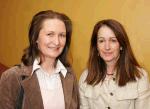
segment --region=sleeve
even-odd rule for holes
[[[150,109],[150,86],[148,74],[145,70],[141,69],[143,70],[141,71],[143,74],[141,79],[139,79],[138,84],[138,95],[139,95],[137,99],[135,101],[135,109],[144,109],[142,108],[146,109]]]
[[[16,91],[17,93],[17,86],[18,82],[16,78],[16,75],[14,73],[16,72],[14,72],[10,69],[6,71],[2,74],[0,81],[0,109],[15,109],[16,100],[17,96],[16,93],[17,95]]]
[[[80,100],[80,109],[90,109],[87,97],[85,97],[85,95],[86,85],[85,80],[87,76],[88,71],[86,69],[82,74],[79,81],[79,86]]]

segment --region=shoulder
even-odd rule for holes
[[[138,88],[141,92],[142,89],[142,91],[150,89],[150,86],[148,73],[145,69],[141,68],[139,68],[139,70],[141,73],[141,78],[140,78],[137,80],[138,84]]]
[[[147,71],[143,68],[138,68],[139,71],[141,75],[141,78],[139,78],[136,80],[140,82],[141,81],[145,81],[149,82],[149,76]]]
[[[67,75],[68,74],[75,76],[75,73],[72,67],[66,67],[67,71]]]
[[[68,73],[74,73],[74,71],[72,67],[64,67],[66,68]]]
[[[144,77],[148,78],[148,72],[143,68],[138,68],[139,72],[140,72],[142,77]]]
[[[72,67],[66,67],[67,71],[66,77],[65,78],[71,79],[73,81],[77,81],[76,74],[73,69]]]
[[[86,68],[81,75],[79,81],[79,85],[86,84],[85,80],[86,80],[88,74],[88,70]]]
[[[10,79],[18,76],[20,71],[20,70],[19,66],[14,66],[8,69],[4,72],[2,73],[1,80],[5,80],[10,78]]]
[[[0,79],[0,91],[4,92],[5,90],[6,92],[6,93],[13,90],[14,93],[17,89],[17,87],[18,87],[20,82],[19,81],[19,76],[20,78],[19,74],[20,75],[19,71],[20,73],[20,68],[17,66],[13,66],[15,67],[12,67],[4,72],[3,73]]]
[[[32,70],[32,66],[26,66],[22,64],[18,65],[17,65],[10,68],[4,72],[3,73],[0,80],[3,81],[1,80],[12,79],[17,79],[21,77],[22,76],[29,76],[30,75]]]

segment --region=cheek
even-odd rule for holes
[[[66,39],[62,39],[61,42],[61,46],[63,46],[63,48],[66,44]]]
[[[41,51],[42,50],[46,47],[47,41],[46,41],[42,39],[38,40],[38,41],[37,45],[39,50]]]
[[[119,47],[116,51],[116,54],[119,55],[120,54],[120,50]]]
[[[118,46],[117,45],[114,49],[115,54],[118,56],[120,53],[120,47]]]
[[[101,53],[103,49],[103,47],[98,46],[97,49],[99,54],[101,54]]]
[[[38,44],[41,45],[47,44],[49,41],[49,39],[44,37],[38,39]]]
[[[37,44],[39,51],[42,51],[43,47],[41,43],[39,43]]]

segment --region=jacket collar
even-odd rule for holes
[[[61,72],[65,78],[67,71],[67,70],[61,61],[58,59],[56,62],[55,73],[57,73]],[[40,61],[40,58],[36,58],[33,63],[33,66],[31,76],[34,72],[35,71],[39,69],[41,69],[41,65],[39,65]]]
[[[31,106],[31,109],[44,109],[43,104],[42,98],[39,85],[38,80],[35,72],[32,76],[32,72],[33,66],[26,66],[22,64],[21,63],[22,74],[20,75],[28,77],[22,81],[21,82],[22,87],[23,85],[24,93],[27,100],[28,98]],[[74,83],[74,77],[71,72],[73,71],[69,68],[65,68],[67,69],[67,73],[65,79],[62,73],[60,73],[60,77],[62,82],[63,91],[64,93],[65,105],[65,109],[69,109],[70,104],[71,102],[73,89]]]
[[[25,66],[22,62],[20,66],[20,67],[22,71],[21,72],[21,76],[28,76],[26,77],[32,76],[32,72],[33,66],[32,65],[30,66]]]

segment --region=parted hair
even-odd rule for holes
[[[95,85],[99,83],[99,82],[103,82],[106,76],[106,68],[107,66],[104,60],[98,55],[97,44],[97,39],[98,31],[101,27],[106,26],[110,28],[114,33],[120,45],[121,48],[122,46],[122,50],[120,52],[120,56],[115,66],[116,72],[116,82],[117,82],[119,86],[124,86],[129,82],[136,81],[137,78],[141,78],[141,75],[139,69],[141,67],[137,61],[134,55],[129,41],[128,36],[122,24],[121,25],[118,21],[111,19],[107,19],[105,20],[99,21],[94,27],[91,39],[90,50],[88,62],[87,66],[88,70],[88,74],[86,80],[87,83],[91,85]]]
[[[72,23],[69,17],[62,13],[56,12],[51,10],[47,10],[45,11],[41,11],[35,15],[34,15],[30,24],[29,27],[28,37],[29,41],[29,45],[24,51],[24,55],[23,53],[22,59],[21,59],[24,64],[24,65],[28,66],[33,65],[33,63],[36,57],[39,56],[39,52],[40,53],[36,42],[39,36],[39,33],[42,27],[42,23],[47,19],[58,19],[62,21],[63,22],[64,22],[66,29],[66,44],[63,51],[62,52],[58,57],[57,59],[59,59],[67,68],[67,66],[69,67],[70,65],[67,59],[67,55],[70,45],[71,41],[72,29]]]

